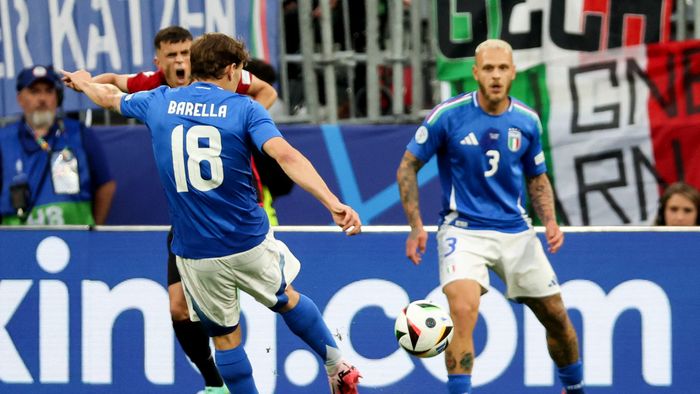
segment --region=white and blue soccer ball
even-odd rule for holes
[[[417,300],[412,302],[401,311],[395,322],[395,335],[400,346],[409,353],[415,356],[423,358],[433,357],[443,352],[451,340],[454,332],[453,327],[453,322],[449,314],[441,307],[429,300]]]

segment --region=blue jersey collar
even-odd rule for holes
[[[188,86],[195,88],[207,88],[212,89],[225,90],[224,89],[214,83],[202,81],[196,81],[192,83]]]
[[[504,112],[497,115],[494,115],[490,114],[483,110],[483,108],[479,106],[478,99],[478,91],[473,91],[472,93],[474,106],[476,107],[484,113],[490,116],[495,117],[501,116],[509,112],[512,112],[514,105],[514,100],[512,96],[508,95],[509,102],[509,106],[508,107]]]

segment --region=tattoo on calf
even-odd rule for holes
[[[465,353],[460,361],[460,366],[466,371],[471,370],[473,366],[473,354],[469,352]]]
[[[451,351],[446,351],[445,356],[445,360],[446,366],[448,370],[454,370],[456,367],[456,360],[453,355]]]

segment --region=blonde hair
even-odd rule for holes
[[[475,51],[475,58],[482,50],[490,48],[497,48],[505,50],[507,53],[512,54],[512,49],[511,45],[507,42],[503,40],[497,39],[488,39],[478,45]]]

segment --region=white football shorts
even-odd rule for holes
[[[300,262],[283,242],[275,239],[271,229],[263,242],[249,250],[224,257],[201,259],[191,259],[176,257],[177,266],[180,273],[191,320],[196,322],[200,320],[193,307],[193,300],[201,312],[211,321],[223,327],[232,327],[239,323],[240,309],[239,290],[244,291],[268,308],[275,306],[284,294],[285,289],[296,277],[300,270]]]
[[[449,225],[441,225],[437,234],[440,283],[442,287],[457,279],[471,279],[476,281],[482,286],[482,294],[487,292],[489,287],[489,269],[493,270],[507,285],[507,298],[516,300],[521,297],[539,298],[559,293],[560,289],[557,278],[538,238],[533,228],[519,233],[507,233],[489,230],[468,230]]]

